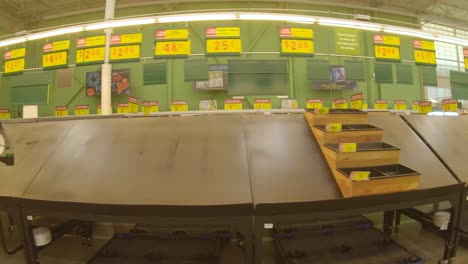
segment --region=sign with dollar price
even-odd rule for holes
[[[374,104],[374,109],[381,110],[387,110],[388,108],[388,104],[387,100],[376,100]]]
[[[234,55],[240,55],[240,54],[242,50],[241,44],[241,40],[239,39],[228,39],[222,38],[220,39],[206,39],[206,55],[227,55],[225,54]]]
[[[415,63],[419,65],[429,65],[434,66],[437,64],[436,59],[436,53],[435,51],[415,50],[414,51],[414,55]]]
[[[69,115],[68,108],[67,106],[59,106],[55,107],[55,115],[56,117],[67,116]]]
[[[323,100],[321,99],[315,99],[311,98],[313,99],[307,99],[306,102],[306,107],[307,109],[311,109],[322,108],[323,106]]]
[[[407,101],[405,100],[395,100],[394,104],[394,108],[397,110],[407,110]]]
[[[337,109],[346,109],[348,108],[348,104],[346,99],[342,98],[337,99],[333,100],[332,107],[332,108]]]
[[[44,70],[62,68],[64,68],[68,66],[68,52],[66,51],[60,51],[62,52],[57,52],[47,53],[43,54],[43,61],[42,65]]]
[[[110,61],[113,62],[126,61],[135,60],[139,60],[140,58],[140,45],[124,45],[120,46],[114,46],[110,47]]]
[[[374,48],[375,54],[375,58],[378,60],[385,60],[400,61],[400,48],[398,47],[389,46],[375,45]]]
[[[271,99],[255,99],[254,102],[254,109],[257,110],[271,110],[272,108],[272,104]]]
[[[226,99],[228,100],[224,100],[224,110],[242,110],[243,108],[243,104],[241,99]]]
[[[190,40],[183,40],[181,41],[158,41],[155,43],[154,56],[157,57],[187,57],[191,52],[191,44]]]
[[[312,40],[300,39],[281,39],[281,54],[284,55],[296,55],[309,56],[313,56],[314,52],[314,41]]]
[[[77,105],[75,108],[75,115],[78,116],[82,116],[89,115],[89,105]]]
[[[76,63],[77,65],[90,64],[104,63],[105,53],[105,47],[96,47],[94,48],[77,49],[76,54]]]
[[[157,113],[159,111],[158,106],[159,108],[159,104],[158,101],[143,101],[142,106],[142,111],[144,115],[149,115],[153,113]]]
[[[419,103],[418,112],[424,114],[428,114],[426,113],[432,112],[432,102],[428,101],[424,101]]]
[[[442,108],[443,112],[457,112],[458,110],[458,103],[457,99],[443,99],[442,102]]]
[[[172,101],[171,106],[171,112],[187,112],[189,110],[188,107],[188,101],[186,100],[179,100],[177,101]]]
[[[17,59],[9,60],[4,62],[4,73],[7,74],[14,74],[23,72],[25,68],[25,59],[23,58],[19,59]]]

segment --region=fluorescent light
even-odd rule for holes
[[[330,19],[324,19],[320,18],[319,21],[319,25],[331,26],[338,27],[352,28],[365,30],[374,31],[381,31],[383,27],[381,25],[372,23],[363,22],[351,20]]]
[[[234,14],[230,13],[220,13],[222,14],[216,13],[218,14],[207,14],[185,15],[179,15],[167,16],[159,17],[157,21],[161,23],[176,22],[199,21],[220,20],[234,20],[238,17]]]
[[[3,41],[0,41],[0,47],[2,47],[15,44],[25,42],[27,39],[25,37],[21,37],[21,38],[8,39]]]
[[[406,29],[404,28],[384,27],[384,32],[396,34],[409,36],[418,37],[426,39],[434,40],[435,38],[435,36],[429,33],[427,33],[417,30]]]
[[[83,31],[84,28],[82,27],[74,27],[70,28],[65,28],[48,31],[34,34],[28,36],[27,39],[29,40],[33,40],[45,38],[55,36],[78,32]]]
[[[464,46],[468,46],[468,40],[457,38],[442,36],[437,36],[436,39],[438,41],[445,42],[449,43],[456,44]]]
[[[137,19],[117,20],[110,21],[94,24],[92,24],[85,27],[86,30],[93,30],[109,28],[140,25],[156,23],[154,18],[146,18],[144,19]]]
[[[316,22],[316,18],[307,16],[292,15],[280,14],[257,13],[244,13],[246,14],[241,14],[239,15],[239,19],[244,20],[262,20],[283,21],[304,22],[308,22],[312,23]]]

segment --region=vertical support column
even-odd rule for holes
[[[101,107],[102,115],[112,115],[111,104],[111,80],[112,66],[109,62],[110,52],[110,43],[111,35],[113,31],[112,29],[105,29],[104,31],[106,35],[105,56],[105,60],[102,66],[102,80],[101,103]],[[105,16],[105,20],[110,20],[114,19],[115,11],[115,0],[106,0]]]

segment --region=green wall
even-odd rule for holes
[[[362,92],[369,103],[370,108],[375,99],[388,99],[391,107],[394,99],[407,99],[409,104],[413,100],[421,99],[423,88],[420,81],[419,67],[413,64],[413,85],[391,84],[380,84],[375,82],[372,36],[374,32],[360,32],[362,56],[354,58],[335,55],[335,37],[334,28],[324,26],[274,22],[244,21],[174,23],[172,24],[157,24],[131,28],[115,29],[114,33],[132,33],[143,32],[142,58],[141,62],[113,64],[113,69],[126,68],[131,68],[131,95],[137,97],[141,100],[157,100],[160,104],[160,111],[167,111],[171,100],[189,100],[190,110],[197,110],[200,100],[217,100],[219,109],[223,108],[223,99],[232,98],[226,91],[198,91],[193,88],[193,84],[184,82],[184,59],[167,59],[167,84],[143,86],[142,65],[153,61],[154,31],[158,29],[183,28],[189,28],[192,44],[192,54],[199,54],[204,53],[204,31],[206,26],[237,26],[241,28],[241,38],[244,52],[279,52],[279,26],[309,27],[314,29],[316,56],[312,59],[328,60],[330,65],[343,65],[344,60],[358,60],[364,62],[366,71],[366,81],[358,83],[358,91],[321,91],[313,90],[310,82],[307,78],[307,58],[301,57],[285,57],[288,63],[289,93],[289,98],[296,98],[301,108],[305,107],[305,99],[310,98],[323,98],[326,105],[330,105],[331,100],[340,97],[348,98],[355,93]],[[90,113],[96,113],[96,108],[101,98],[95,97],[86,97],[84,88],[86,72],[100,70],[100,65],[72,67],[74,79],[72,87],[66,88],[57,88],[55,84],[55,71],[51,71],[50,96],[49,105],[39,105],[39,116],[53,116],[55,106],[68,105],[71,115],[76,104],[90,104]],[[69,64],[75,64],[75,39],[84,35],[91,35],[102,34],[102,30],[83,34],[74,34],[27,43],[27,60],[26,69],[40,68],[42,63],[42,47],[43,43],[70,38],[72,45],[69,58]],[[9,108],[14,112],[17,108],[10,105],[10,89],[7,76],[0,78],[0,108]],[[401,37],[401,54],[402,60],[413,61],[412,38]],[[278,54],[243,54],[240,58],[257,59],[278,59],[283,58]],[[118,11],[121,16],[143,12],[145,7]],[[121,95],[112,97],[115,112],[117,104],[127,101],[127,96]],[[178,9],[202,9],[203,4],[177,5]],[[209,63],[227,63],[228,57],[209,57]],[[248,96],[244,102],[244,109],[253,108],[253,100],[256,96]],[[160,6],[146,8],[146,13],[160,12],[164,8]],[[76,18],[54,20],[55,23],[64,23],[77,22]],[[281,99],[271,96],[274,108],[279,108]],[[246,7],[247,3],[228,3],[229,7]],[[311,8],[311,6],[289,4],[287,8]],[[84,16],[88,19],[96,19],[103,14],[96,13]],[[261,3],[267,7],[278,7],[279,3]],[[338,11],[354,13],[352,9],[341,9]],[[321,8],[325,11],[331,11],[326,7],[315,7],[314,11]],[[51,26],[50,21],[39,26]],[[197,60],[203,56],[190,56]],[[166,6],[166,10],[171,10],[172,6]],[[2,53],[8,49],[4,48],[0,49]],[[7,48],[12,49],[20,46]],[[264,98],[269,96],[260,96]]]

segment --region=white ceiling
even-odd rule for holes
[[[468,0],[320,0],[316,1],[312,0],[277,0],[267,2],[278,2],[286,5],[289,3],[308,3],[329,6],[338,6],[362,9],[373,11],[381,11],[417,17],[427,21],[461,28],[468,29]],[[0,27],[4,27],[15,32],[24,30],[28,30],[29,26],[38,22],[54,18],[104,10],[105,0],[0,0]],[[117,8],[126,8],[134,6],[154,5],[161,4],[169,5],[184,2],[200,2],[196,0],[116,0]],[[221,1],[203,0],[203,2],[219,2]]]

